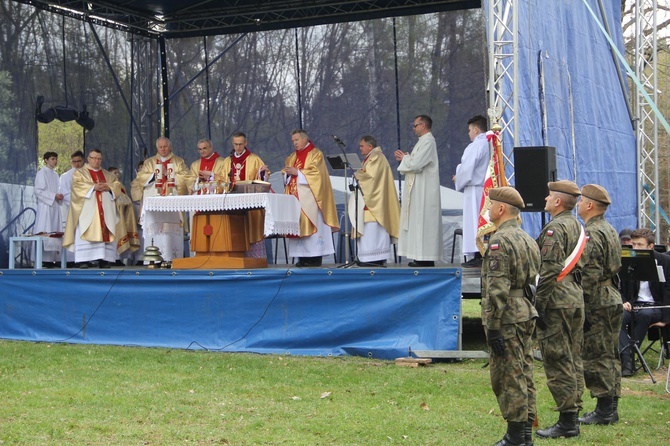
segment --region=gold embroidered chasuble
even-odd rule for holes
[[[285,161],[285,167],[297,167],[305,177],[308,184],[298,184],[298,176],[291,176],[285,187],[284,194],[291,194],[297,197],[301,205],[300,226],[300,236],[303,237],[315,234],[317,230],[315,225],[318,211],[322,213],[325,224],[331,227],[334,232],[339,230],[339,221],[337,213],[331,184],[323,153],[310,142],[307,147],[299,151],[294,151]]]
[[[117,232],[118,215],[113,197],[109,191],[102,192],[90,191],[96,182],[91,175],[89,164],[85,164],[83,168],[78,169],[72,177],[71,200],[62,247],[67,248],[74,244],[76,228],[79,224],[82,239],[91,242],[113,242],[117,239],[116,230]],[[108,183],[115,198],[122,193],[122,185],[115,175],[103,169],[99,171],[104,177],[104,182]]]
[[[359,228],[363,226],[361,220],[367,222],[376,221],[386,230],[391,237],[397,239],[400,225],[400,208],[392,171],[388,161],[380,147],[375,147],[367,156],[363,164],[363,168],[354,173],[363,193],[362,198],[359,194]],[[357,230],[353,237],[357,237],[361,235]],[[360,214],[364,206],[364,216]],[[352,195],[350,200],[356,198]],[[355,215],[349,215],[353,219]]]

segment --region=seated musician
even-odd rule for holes
[[[670,271],[670,255],[652,251],[656,263],[662,267],[666,278],[666,282],[631,281],[623,281],[621,287],[624,311],[621,330],[619,337],[619,349],[621,353],[622,369],[622,376],[632,376],[634,373],[631,350],[628,342],[633,341],[639,345],[646,335],[650,325],[662,321],[670,324]],[[631,244],[634,249],[646,249],[653,250],[655,243],[655,233],[647,228],[640,228],[633,231],[631,235]],[[668,308],[657,308],[662,306],[668,306]]]

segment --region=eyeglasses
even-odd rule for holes
[[[208,149],[208,147],[198,147],[197,150],[199,151],[203,151]]]
[[[416,128],[418,126],[423,124],[423,122],[419,122],[421,123],[413,124],[413,126],[411,127]]]
[[[101,161],[102,159],[101,157],[97,157],[89,156],[88,159],[92,160],[96,160]]]

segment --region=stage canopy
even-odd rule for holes
[[[154,1],[132,0],[123,2],[60,0],[18,0],[38,8],[83,19],[94,23],[151,37],[161,36],[166,38],[185,37],[253,32],[393,17],[439,12],[480,7],[482,3],[478,0],[268,0],[187,1],[179,0],[158,0]]]

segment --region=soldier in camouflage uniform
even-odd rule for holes
[[[534,284],[540,267],[540,253],[535,241],[520,228],[517,220],[519,209],[524,207],[524,202],[518,192],[509,186],[489,190],[491,205],[489,212],[491,221],[497,225],[497,230],[490,238],[483,262],[482,273],[482,320],[485,327],[490,351],[490,378],[502,415],[507,422],[507,433],[495,446],[532,444],[532,425],[536,412],[535,389],[533,379],[532,336],[535,326],[536,311],[528,297],[532,297],[531,293],[524,294],[524,289]]]
[[[618,414],[616,408],[621,389],[621,366],[618,355],[618,337],[623,315],[622,299],[617,288],[617,274],[621,266],[621,245],[616,230],[605,220],[604,215],[611,201],[608,192],[602,187],[595,184],[587,184],[581,188],[582,195],[578,205],[578,213],[584,222],[588,240],[584,255],[585,263],[582,269],[582,285],[585,307],[584,340],[582,355],[585,385],[590,391],[592,397],[597,399],[597,408],[578,419],[581,424],[611,424],[618,421]]]
[[[587,241],[582,226],[571,212],[576,204],[580,191],[574,182],[563,180],[548,183],[549,194],[546,198],[545,211],[551,214],[552,219],[543,229],[538,239],[542,260],[536,298],[536,308],[538,312],[537,327],[537,335],[541,349],[548,387],[556,403],[556,408],[560,413],[558,422],[552,426],[536,431],[537,436],[544,438],[575,437],[579,435],[578,413],[581,407],[581,395],[583,391],[583,372],[581,360],[581,348],[583,340],[584,306],[582,290],[578,280],[583,260],[580,256]]]

